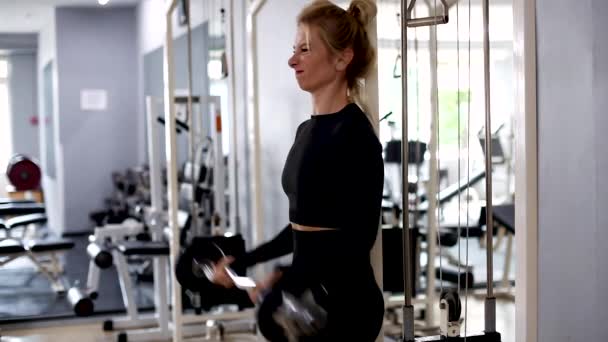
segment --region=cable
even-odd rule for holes
[[[460,185],[461,173],[461,130],[460,125],[461,121],[460,98],[460,48],[459,25],[459,0],[456,3],[456,33],[457,41],[456,39],[457,67],[457,118],[458,122],[457,126],[458,132],[457,131],[458,141],[458,170],[457,174],[458,184],[458,224],[457,228],[458,240],[458,270],[457,289],[458,295],[460,298],[461,278],[461,241],[460,237],[461,229],[461,189]]]
[[[435,98],[436,106],[436,111],[434,114],[436,117],[436,128],[437,132],[436,147],[437,153],[436,157],[437,161],[437,204],[436,208],[437,214],[437,219],[435,227],[436,230],[440,264],[439,268],[440,280],[440,293],[443,293],[443,273],[442,252],[441,237],[439,229],[440,215],[440,205],[439,198],[441,177],[440,136],[440,123],[439,104],[438,63],[438,24],[436,21],[433,26],[434,27],[435,45],[435,65],[433,66],[435,69],[436,86],[434,90],[436,94]],[[437,0],[434,0],[434,16],[437,17]]]
[[[468,0],[468,59],[467,57],[468,66],[467,70],[468,74],[468,83],[467,106],[467,181],[470,182],[470,132],[471,126],[470,122],[471,92],[471,0]],[[465,265],[469,266],[469,229],[470,225],[469,221],[470,217],[470,187],[467,187],[467,214],[466,237]],[[465,342],[466,342],[468,333],[467,334],[468,326],[468,280],[465,284],[465,323],[464,328]]]

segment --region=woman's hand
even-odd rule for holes
[[[222,286],[226,288],[230,288],[234,286],[234,282],[233,281],[226,271],[226,267],[228,267],[234,261],[234,257],[230,256],[226,256],[221,259],[213,265],[213,269],[214,273],[213,279],[210,279],[213,283]]]
[[[274,270],[263,282],[258,282],[256,287],[248,291],[249,298],[255,305],[258,301],[261,293],[268,289],[273,287],[281,278],[284,273],[279,270]]]

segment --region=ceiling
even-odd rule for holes
[[[0,0],[0,33],[19,33],[38,32],[50,20],[53,8],[57,6],[81,6],[100,7],[96,0]],[[105,7],[135,6],[140,0],[109,0],[109,2]],[[163,0],[153,0],[157,2]]]

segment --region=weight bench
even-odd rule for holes
[[[30,203],[37,203],[33,200],[27,199],[20,199],[4,198],[0,198],[0,204],[11,204]]]
[[[19,228],[24,228],[25,230],[21,232],[22,239],[26,236],[27,228],[32,224],[43,224],[47,222],[47,216],[44,214],[30,214],[18,216],[5,220],[0,219],[0,231],[4,231],[5,238],[11,238],[13,235],[13,231]]]
[[[12,202],[8,203],[0,203],[0,217],[17,216],[32,214],[41,214],[45,213],[45,207],[43,204],[28,202]]]
[[[63,272],[63,268],[58,259],[58,253],[67,251],[74,247],[74,242],[65,239],[47,240],[35,240],[23,241],[10,238],[8,239],[0,240],[0,267],[20,257],[27,257],[34,263],[36,267],[43,275],[49,279],[53,291],[59,294],[65,293],[66,289],[60,277]]]
[[[21,257],[25,257],[29,258],[43,275],[48,278],[54,291],[60,295],[67,291],[64,285],[61,281],[60,276],[63,272],[63,268],[58,259],[58,254],[74,248],[74,242],[63,239],[26,239],[27,229],[31,224],[43,224],[47,222],[47,218],[44,212],[44,206],[31,202],[23,201],[13,202],[10,203],[0,204],[0,216],[4,216],[21,215],[4,220],[0,220],[0,231],[4,235],[0,240],[0,267],[5,265],[12,261]],[[21,228],[24,228],[20,232],[20,236],[16,237],[15,231]],[[29,214],[22,215],[24,212]]]

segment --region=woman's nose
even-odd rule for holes
[[[297,64],[297,60],[295,54],[291,56],[288,60],[288,64],[291,68],[295,68],[295,67]]]

